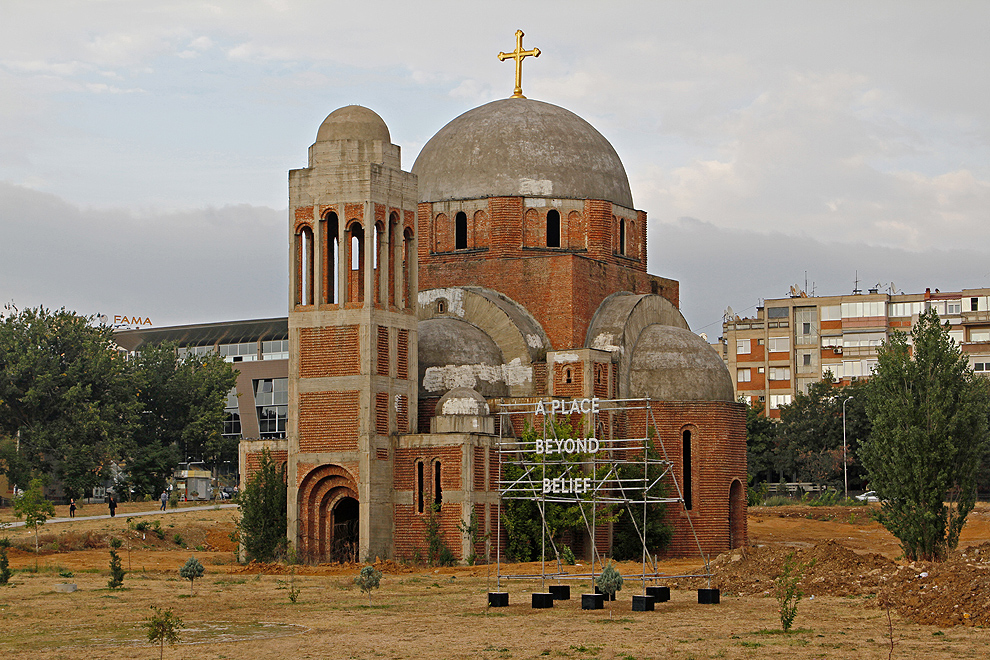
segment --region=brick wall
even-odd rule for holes
[[[299,369],[301,378],[335,377],[340,376],[355,375],[360,373],[358,327],[354,326],[332,326],[320,328],[302,328],[300,332]]]
[[[358,412],[359,392],[355,391],[301,393],[299,408],[299,446],[301,452],[308,453],[357,450],[358,438]]]

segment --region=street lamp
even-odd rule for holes
[[[847,402],[854,397],[850,396],[843,401],[842,408],[843,430],[843,462],[844,484],[844,495],[845,499],[848,499],[848,486],[847,463],[846,423],[846,418],[845,407]]]

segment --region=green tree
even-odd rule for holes
[[[238,527],[245,551],[248,560],[273,561],[284,553],[286,547],[287,519],[287,489],[284,465],[275,462],[269,451],[264,449],[260,458],[258,470],[251,477],[239,498],[241,517]]]
[[[227,394],[235,384],[237,372],[217,354],[177,356],[175,343],[143,346],[133,361],[134,378],[140,410],[132,440],[127,449],[130,484],[137,494],[156,496],[163,491],[176,463],[187,457],[199,458],[209,463],[232,458],[236,452],[236,439],[224,438],[223,433],[224,410]]]
[[[776,451],[776,439],[778,424],[766,416],[765,404],[761,402],[750,404],[745,396],[747,405],[747,416],[746,420],[747,436],[747,459],[749,473],[755,482],[779,481],[779,475],[774,475],[774,458]]]
[[[10,539],[7,537],[2,537],[0,540],[0,586],[8,584],[11,576],[12,576],[12,572],[9,568],[8,550],[11,545]]]
[[[180,570],[179,572],[181,577],[190,581],[191,585],[191,595],[193,592],[195,578],[196,579],[203,576],[205,569],[201,563],[193,556],[191,556]]]
[[[0,434],[20,440],[18,453],[31,470],[58,478],[69,496],[77,497],[102,481],[110,461],[118,458],[122,441],[129,437],[137,409],[135,390],[128,377],[130,369],[125,356],[114,346],[112,328],[92,325],[90,320],[63,309],[53,312],[43,307],[21,311],[9,305],[0,316]],[[6,459],[1,461],[6,472],[12,468],[20,470],[19,478],[23,478],[23,470]]]
[[[843,429],[842,409],[845,401],[847,452],[847,468],[850,484],[854,489],[862,484],[862,467],[854,460],[861,442],[870,436],[870,423],[865,411],[866,400],[865,381],[859,381],[848,386],[839,386],[830,372],[825,378],[812,384],[806,393],[798,392],[792,403],[781,407],[781,420],[776,431],[776,457],[773,461],[779,480],[788,475],[794,480],[839,487],[843,486],[843,465],[842,461]]]
[[[369,600],[369,607],[371,604],[371,594],[373,590],[379,588],[382,572],[371,565],[367,565],[361,569],[359,575],[355,577],[354,581],[363,593],[367,593]]]
[[[597,586],[602,593],[606,594],[607,600],[611,601],[617,591],[621,590],[623,585],[623,578],[617,569],[613,561],[609,561],[604,567],[601,573],[595,580]],[[610,620],[612,617],[612,613],[611,606],[609,606]]]
[[[109,552],[110,556],[109,568],[110,572],[110,578],[108,582],[108,586],[111,590],[116,589],[122,586],[125,572],[122,568],[122,562],[117,550],[121,547],[122,543],[120,539],[116,538],[112,538],[109,542],[110,548]]]
[[[151,607],[152,613],[144,622],[143,626],[147,629],[148,640],[152,643],[160,643],[160,659],[163,658],[163,649],[166,642],[170,645],[177,644],[180,638],[179,631],[185,627],[183,621],[173,612],[172,607],[164,610],[152,605]]]
[[[986,381],[974,376],[966,360],[933,309],[923,313],[912,330],[910,345],[904,333],[896,333],[879,349],[878,364],[868,384],[867,410],[872,424],[872,436],[859,452],[871,484],[882,500],[878,520],[898,538],[906,557],[912,560],[944,560],[948,552],[956,547],[961,529],[976,500],[976,481],[987,442],[990,395]]]
[[[36,555],[39,551],[39,526],[44,525],[48,518],[55,515],[54,505],[44,497],[44,481],[40,478],[31,479],[29,488],[15,497],[13,505],[15,515],[19,518],[24,517],[26,526],[33,526],[35,530]]]

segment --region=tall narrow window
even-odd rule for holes
[[[412,271],[411,267],[413,258],[412,247],[413,236],[411,230],[406,229],[403,234],[402,273],[402,307],[406,309],[410,308],[412,303],[411,296],[411,279]]]
[[[624,255],[626,252],[625,219],[619,219],[619,246],[618,253]]]
[[[559,212],[555,210],[550,210],[547,215],[546,224],[546,243],[547,247],[559,248],[561,245],[561,225]]]
[[[424,463],[418,460],[416,464],[417,468],[417,507],[418,513],[424,513]]]
[[[329,304],[339,303],[339,255],[338,216],[331,211],[325,218],[324,231],[326,242],[324,257],[326,261],[324,272],[324,301]]]
[[[468,249],[468,231],[466,214],[463,212],[458,212],[455,217],[455,249]]]
[[[441,468],[441,465],[440,461],[435,461],[434,466],[434,505],[439,506],[442,504]]]
[[[388,298],[387,303],[391,306],[396,306],[396,293],[398,283],[396,277],[396,260],[397,250],[400,249],[400,244],[398,224],[398,215],[393,212],[389,216],[388,250],[387,278],[388,284]]]
[[[388,285],[383,281],[382,274],[386,259],[384,251],[386,246],[386,242],[384,234],[384,225],[380,223],[376,223],[374,228],[373,243],[373,268],[372,275],[374,292],[374,302],[380,304],[384,304],[385,300],[385,291]]]
[[[350,256],[351,268],[348,287],[350,302],[364,302],[364,276],[365,258],[363,246],[365,237],[363,227],[356,222],[351,224]]]
[[[685,509],[692,510],[692,472],[691,468],[692,464],[691,457],[691,431],[685,430],[682,435],[682,443],[683,447],[682,452],[683,478],[683,494]]]
[[[303,227],[297,236],[298,246],[298,274],[299,280],[297,290],[298,303],[302,305],[313,305],[313,298],[314,270],[313,265],[314,248],[313,243],[313,230],[309,227]]]

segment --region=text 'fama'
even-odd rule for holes
[[[596,438],[578,439],[569,438],[565,439],[549,439],[536,439],[535,444],[535,454],[542,454],[598,453],[600,447],[600,443]]]
[[[597,414],[599,411],[599,398],[595,398],[575,399],[570,401],[557,399],[546,401],[540,400],[537,404],[534,414],[541,414],[546,415],[549,409],[550,414],[570,414],[574,413]]]
[[[543,484],[543,493],[560,494],[577,494],[591,492],[591,477],[560,477],[551,479],[546,478],[542,480]]]

